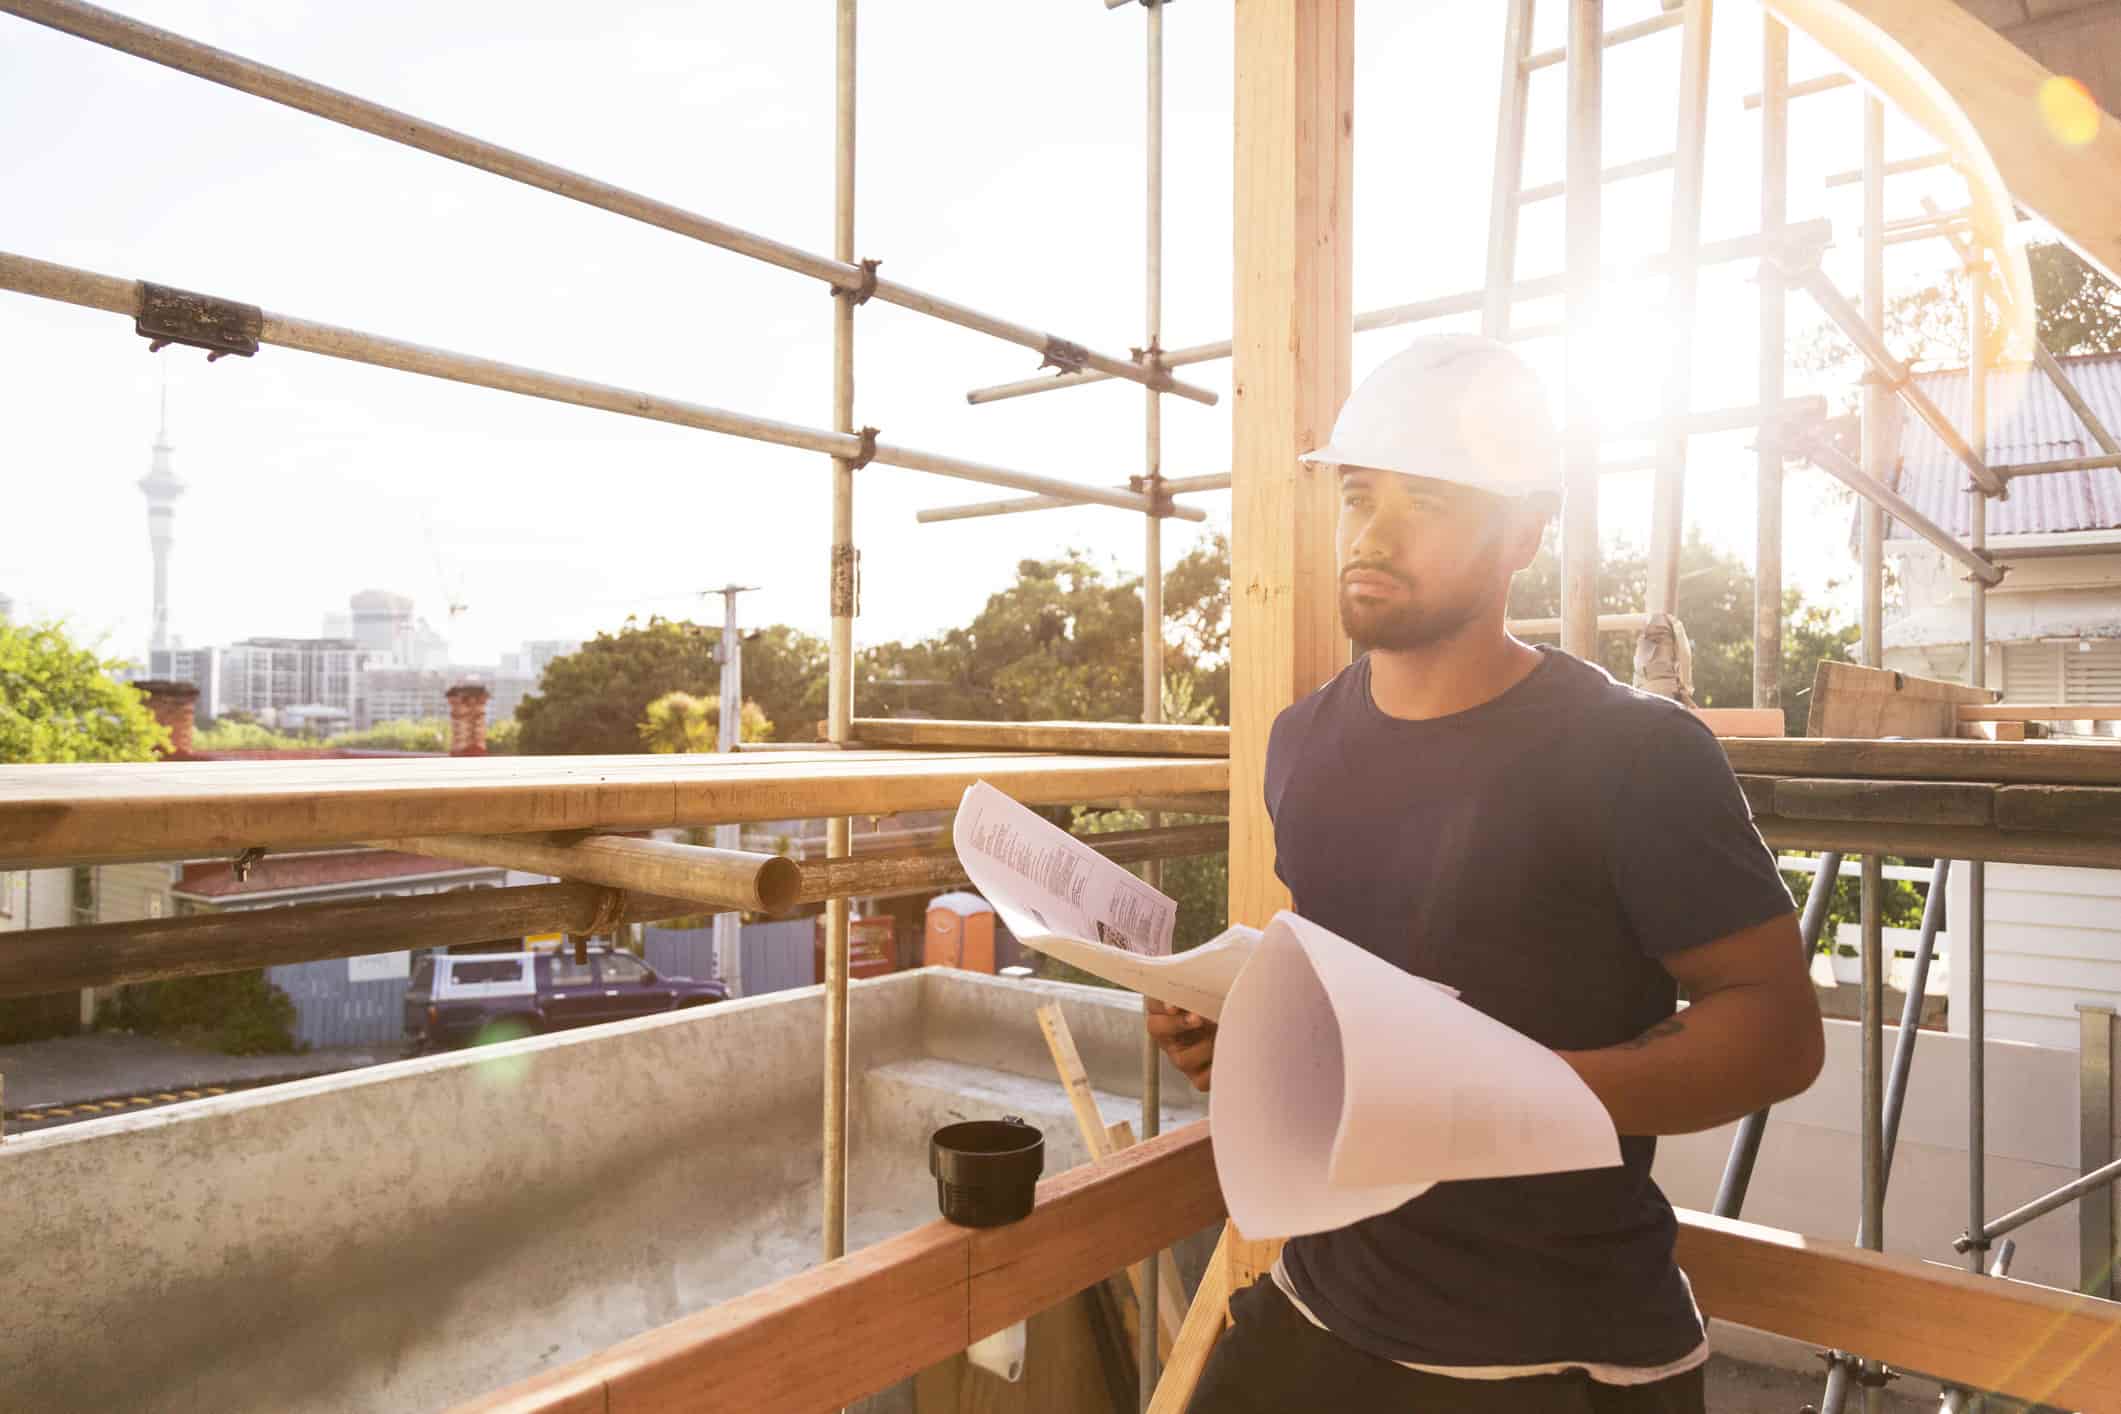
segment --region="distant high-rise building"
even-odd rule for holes
[[[151,680],[188,682],[200,690],[194,705],[195,719],[201,723],[209,722],[220,716],[222,649],[215,647],[191,649],[175,647],[149,650],[146,678]]]
[[[360,672],[372,655],[350,639],[259,638],[245,640],[221,650],[219,712],[245,711],[263,715],[289,706],[325,706],[354,714],[358,696]]]
[[[153,651],[170,649],[168,576],[169,558],[173,540],[174,504],[186,489],[171,467],[172,446],[168,443],[166,384],[163,390],[161,424],[151,452],[151,471],[136,484],[148,502],[148,522],[153,564],[153,613],[149,648]]]
[[[414,601],[405,596],[371,588],[351,595],[350,603],[354,643],[370,653],[389,656],[402,663],[410,661],[414,629]]]
[[[0,593],[0,623],[12,621],[13,607],[13,600],[4,593]]]

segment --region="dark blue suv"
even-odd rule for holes
[[[662,976],[632,954],[598,947],[579,963],[571,951],[549,952],[512,951],[475,954],[432,954],[419,959],[404,1002],[404,1027],[415,1051],[507,1040],[526,1035],[629,1018],[727,1000],[723,983]]]

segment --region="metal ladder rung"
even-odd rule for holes
[[[1684,11],[1673,10],[1650,18],[1607,31],[1603,36],[1603,45],[1608,48],[1681,26],[1684,22]],[[1565,46],[1530,54],[1522,62],[1522,69],[1527,73],[1563,63],[1566,58]]]
[[[1601,182],[1608,184],[1618,181],[1671,170],[1676,164],[1676,153],[1666,153],[1605,168],[1601,174]],[[1563,180],[1521,189],[1516,198],[1521,206],[1563,197],[1567,188]]]

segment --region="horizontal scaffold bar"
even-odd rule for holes
[[[284,906],[16,932],[0,950],[0,997],[24,996],[402,951],[411,948],[446,947],[549,933],[588,934],[616,924],[658,921],[702,912],[696,902],[621,892],[589,884],[541,884],[344,902]]]
[[[1070,503],[1058,497],[1035,496],[1013,498],[925,509],[916,513],[917,523],[929,524],[1013,514],[1031,511],[1067,508]],[[1232,489],[1231,475],[1226,472],[1187,477],[1160,479],[1159,490],[1167,496]],[[1183,519],[1204,520],[1206,514],[1190,507],[1178,507],[1171,514]]]
[[[1795,250],[1825,246],[1832,238],[1831,222],[1821,219],[1784,226],[1779,240],[1760,233],[1701,244],[1695,263],[1709,265],[1762,256],[1777,250]],[[1474,290],[1374,310],[1354,316],[1353,331],[1360,333],[1480,312],[1485,301],[1484,291]],[[967,392],[967,401],[975,405],[1106,380],[1109,375],[1091,370],[1014,381]],[[1178,367],[1230,358],[1233,344],[1228,339],[1165,351],[1158,360],[1164,367]],[[1644,278],[1666,271],[1671,263],[1668,251],[1644,258],[1608,264],[1604,272],[1607,279],[1628,280]],[[1558,274],[1518,282],[1510,291],[1512,301],[1557,298],[1566,293],[1566,275]]]
[[[1228,758],[1230,729],[1222,726],[1127,723],[1026,722],[882,718],[855,718],[850,725],[851,738],[860,745],[914,749],[1054,752]]]
[[[856,854],[847,857],[803,860],[799,865],[801,877],[796,903],[813,903],[840,897],[881,897],[966,883],[967,877],[952,845],[945,840],[932,847]],[[1228,850],[1228,822],[1219,822],[1077,836],[1087,845],[1117,863],[1131,864],[1217,854]]]
[[[767,238],[468,135],[77,0],[0,0],[0,10],[79,38],[394,142],[801,274],[846,292],[869,291],[868,296],[1030,349],[1063,366],[1088,368],[1209,404],[1218,401],[1213,391],[1173,381],[1162,368],[1093,351],[1056,335],[1011,322],[875,275],[874,269],[839,261]]]
[[[26,996],[424,948],[445,947],[549,933],[593,934],[623,924],[729,911],[738,906],[573,882],[316,904],[300,904],[117,923],[37,929],[12,934],[0,953],[0,997]],[[866,852],[847,858],[797,861],[781,856],[753,856],[773,860],[778,879],[771,900],[774,910],[841,897],[872,897],[920,887],[942,888],[965,881],[954,852],[945,844],[932,849]],[[1080,836],[1091,848],[1122,865],[1219,853],[1227,849],[1227,825],[1218,823]],[[435,852],[448,841],[411,840],[397,843]],[[595,836],[581,844],[640,844],[652,842]],[[484,857],[500,863],[510,856],[498,849]],[[565,858],[549,862],[568,868],[579,863]]]
[[[498,834],[415,836],[370,842],[381,848],[687,900],[718,910],[778,913],[795,904],[801,881],[797,863],[780,855],[705,847],[672,841],[614,836],[563,837]]]
[[[2005,571],[1984,552],[1967,546],[1914,507],[1906,499],[1863,471],[1852,458],[1820,436],[1792,446],[1813,464],[1892,515],[1901,524],[1944,553],[1967,567],[1974,576],[1990,586],[2001,582]]]
[[[1123,490],[1109,490],[824,430],[747,415],[696,403],[583,380],[260,310],[255,313],[260,343],[639,418],[812,451],[975,482],[1147,513],[1158,509],[1147,496]],[[141,283],[0,251],[0,288],[138,319],[146,296]]]
[[[1029,1217],[997,1228],[965,1228],[939,1220],[702,1311],[459,1407],[457,1414],[525,1414],[593,1409],[639,1413],[714,1405],[772,1414],[838,1407],[888,1387],[1216,1220],[1223,1212],[1204,1120],[1045,1180]],[[2021,1281],[1998,1280],[1759,1225],[1681,1210],[1676,1255],[1705,1314],[1816,1345],[1853,1350],[1942,1380],[2073,1408],[2121,1408],[2121,1306]]]
[[[350,759],[288,762],[171,762],[110,765],[22,765],[0,770],[0,869],[132,859],[192,859],[232,856],[250,847],[290,849],[427,835],[480,835],[601,829],[615,831],[952,808],[969,785],[983,779],[1030,806],[1227,794],[1228,763],[1217,759],[876,751],[805,753]]]
[[[2021,477],[2078,472],[2101,469],[2121,468],[2121,454],[2104,454],[2100,455],[2062,459],[2042,462],[1995,466],[1990,469],[2006,481]]]

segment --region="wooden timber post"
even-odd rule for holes
[[[1274,845],[1262,795],[1265,754],[1272,722],[1282,709],[1326,682],[1347,660],[1347,644],[1338,624],[1335,555],[1336,478],[1331,471],[1298,462],[1299,454],[1324,443],[1351,382],[1353,0],[1247,0],[1234,8],[1235,273],[1233,361],[1232,684],[1230,920],[1263,926],[1289,900],[1274,871]],[[1232,1234],[1228,1246],[1231,1290],[1247,1285],[1273,1260],[1274,1244],[1241,1242]]]

